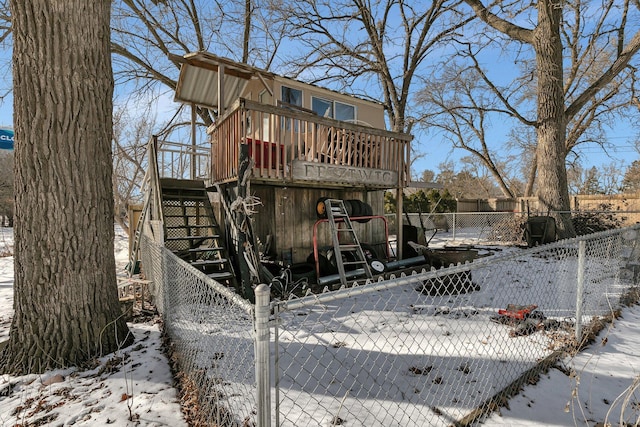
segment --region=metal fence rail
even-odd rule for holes
[[[198,387],[212,426],[373,426],[448,425],[475,421],[497,398],[523,384],[541,363],[550,363],[582,339],[591,321],[619,307],[621,298],[637,284],[640,226],[598,233],[529,249],[510,247],[487,247],[473,263],[408,275],[296,299],[268,302],[269,288],[260,284],[255,307],[193,269],[169,252],[145,238],[142,248],[143,271],[156,284],[155,299],[180,359],[180,368]],[[527,310],[532,310],[527,320],[516,318]]]

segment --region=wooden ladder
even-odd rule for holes
[[[338,199],[328,199],[324,201],[327,214],[328,221],[330,225],[333,243],[335,259],[336,264],[342,285],[347,286],[345,266],[361,267],[368,278],[372,278],[372,273],[360,243],[351,222],[343,201]],[[343,259],[343,253],[351,254],[350,260]]]

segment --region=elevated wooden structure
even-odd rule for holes
[[[372,215],[357,221],[352,233],[369,248],[379,245],[381,253],[387,254],[387,226],[380,222],[384,209],[384,191],[390,189],[401,192],[410,180],[410,135],[384,130],[384,111],[381,105],[282,77],[203,52],[198,52],[171,59],[182,64],[175,100],[197,107],[205,107],[217,112],[216,122],[207,129],[210,140],[209,165],[203,180],[213,207],[205,216],[217,217],[225,227],[210,229],[193,217],[187,218],[186,212],[192,210],[185,205],[176,206],[186,213],[176,220],[184,235],[180,239],[190,247],[176,249],[181,253],[186,250],[191,258],[201,250],[193,245],[199,242],[198,230],[207,230],[207,234],[219,236],[218,245],[227,247],[244,295],[252,298],[252,285],[265,280],[258,259],[271,259],[289,266],[307,262],[317,269],[319,247],[333,247],[334,232],[316,214],[318,199],[359,200],[371,208]],[[172,177],[193,180],[202,151],[193,141],[179,149],[182,175],[189,170],[191,176]],[[158,165],[165,159],[160,143],[153,159],[160,177],[167,168]],[[165,204],[164,185],[159,185],[152,200],[157,204]],[[165,216],[165,233],[172,233]],[[398,212],[402,212],[402,198],[398,197]],[[175,154],[177,144],[166,145]]]

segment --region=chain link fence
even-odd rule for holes
[[[567,352],[579,348],[582,340],[592,336],[591,327],[618,308],[628,291],[637,285],[640,245],[640,225],[595,234],[528,249],[500,246],[480,248],[475,262],[398,276],[328,292],[270,303],[268,285],[257,287],[255,307],[145,237],[142,242],[141,257],[143,272],[154,284],[155,301],[162,315],[183,375],[194,385],[209,426],[357,426],[466,425],[478,421],[487,412],[504,403],[508,397]]]
[[[470,212],[466,213],[442,213],[428,214],[408,213],[403,216],[403,225],[415,227],[419,235],[419,244],[430,243],[435,246],[446,243],[485,244],[526,244],[525,231],[527,219],[533,216],[522,212]],[[601,231],[634,225],[640,217],[640,212],[634,211],[597,211],[576,211],[568,212],[572,217],[577,235],[585,235]],[[397,234],[396,215],[386,215],[390,234]]]
[[[638,237],[637,228],[606,232],[529,249],[511,248],[463,265],[409,275],[329,293],[274,303],[276,318],[274,367],[275,385],[271,394],[277,396],[273,418],[276,426],[348,426],[464,425],[476,421],[537,374],[540,367],[551,364],[568,350],[577,348],[589,325],[617,308],[626,292],[635,285]]]
[[[215,426],[251,426],[256,412],[256,404],[254,334],[254,306],[229,289],[203,274],[145,235],[141,240],[141,261],[144,275],[150,280],[154,302],[164,322],[164,331],[170,338],[173,357],[178,363],[183,390],[189,393],[193,405],[197,406],[201,424]]]

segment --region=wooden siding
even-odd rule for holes
[[[383,215],[383,208],[384,200],[382,191],[368,192],[349,190],[332,190],[309,188],[279,187],[263,185],[251,185],[252,194],[260,198],[262,205],[258,206],[257,213],[252,216],[252,226],[254,234],[263,244],[267,242],[267,236],[271,235],[273,255],[282,260],[291,259],[293,263],[304,262],[313,251],[313,242],[314,226],[318,220],[316,213],[316,203],[319,198],[324,197],[347,199],[357,199],[369,203],[372,207],[374,215]],[[366,223],[360,223],[354,222],[359,239],[363,242],[378,244],[385,242],[384,222],[380,219],[373,219]],[[332,243],[327,222],[321,222],[317,227],[318,247],[329,247]]]

